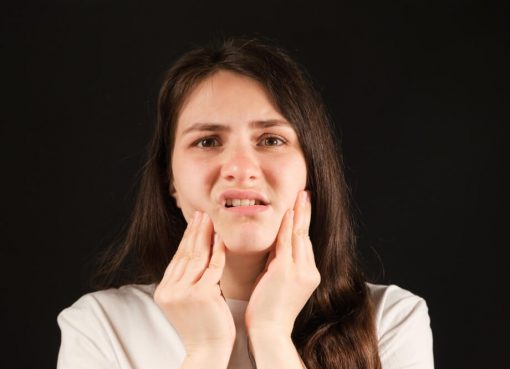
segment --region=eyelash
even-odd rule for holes
[[[218,146],[198,146],[204,141],[213,139],[218,140],[218,136],[207,136],[199,139],[194,142],[193,142],[192,146],[196,147],[200,149],[211,149],[216,147]],[[266,145],[269,147],[278,147],[283,145],[287,143],[287,140],[279,136],[275,135],[267,135],[263,137],[263,140],[272,139],[276,139],[282,142],[280,143],[282,144],[274,145]]]

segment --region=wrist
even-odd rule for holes
[[[290,335],[282,331],[276,330],[258,329],[254,329],[249,331],[248,336],[252,345],[270,344],[273,345],[292,343],[292,339]]]
[[[248,336],[257,339],[273,340],[274,339],[279,341],[283,341],[289,339],[291,340],[291,335],[292,329],[288,329],[287,327],[276,325],[278,324],[267,324],[263,325],[259,324],[254,326],[253,326],[247,330]]]
[[[230,355],[232,351],[234,344],[232,343],[205,343],[198,345],[187,345],[185,348],[187,356],[199,357],[207,355],[221,356]]]
[[[183,368],[201,368],[222,369],[227,368],[230,357],[232,352],[233,346],[228,344],[222,345],[217,344],[213,345],[206,345],[198,347],[186,348],[186,355]]]
[[[304,365],[290,336],[282,333],[272,333],[272,331],[256,332],[252,332],[253,336],[248,336],[251,353],[252,352],[258,368],[262,369],[271,368],[306,368]]]

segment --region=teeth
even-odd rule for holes
[[[249,199],[227,199],[226,202],[226,206],[230,206],[234,207],[239,206],[246,206],[261,205],[261,201],[257,200]]]

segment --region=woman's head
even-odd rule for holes
[[[168,158],[166,163],[167,173],[161,173],[169,192],[173,197],[170,208],[172,214],[177,218],[181,210],[188,221],[194,210],[205,211],[210,215],[216,228],[232,251],[246,251],[265,250],[274,242],[284,211],[293,207],[298,191],[306,188],[310,190],[314,204],[327,203],[336,197],[330,193],[341,193],[340,173],[331,129],[320,99],[299,67],[283,51],[252,40],[231,40],[216,48],[201,48],[188,53],[179,59],[169,71],[161,89],[158,109],[160,138],[157,150],[159,159]],[[268,206],[256,215],[240,216],[235,210],[225,208],[224,190],[253,190]],[[342,205],[337,201],[336,209]]]
[[[225,70],[219,70],[204,78],[185,98],[176,119],[171,153],[170,192],[188,222],[196,210],[206,212],[211,218],[215,229],[220,235],[229,251],[239,253],[265,252],[273,243],[286,210],[293,207],[298,192],[306,187],[306,163],[296,134],[292,126],[281,114],[268,97],[262,85],[251,78]]]

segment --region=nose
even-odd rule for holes
[[[246,145],[235,145],[226,150],[225,149],[223,164],[221,170],[221,175],[223,179],[232,184],[247,184],[260,178],[260,171],[261,171],[258,159],[252,148]]]

